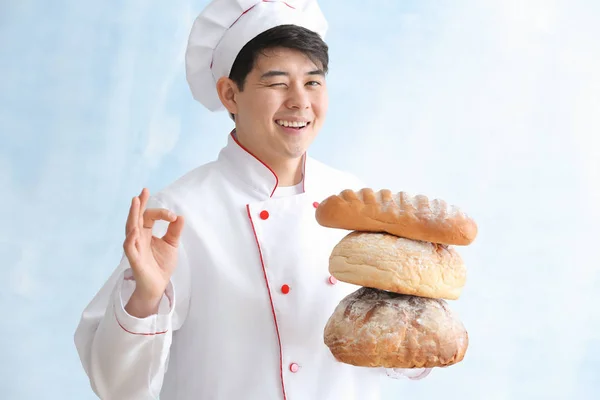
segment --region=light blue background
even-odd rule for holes
[[[474,245],[459,249],[467,263],[468,281],[461,298],[451,303],[470,332],[470,345],[465,361],[418,382],[386,381],[387,399],[533,400],[600,398],[600,310],[598,241],[600,233],[600,3],[592,0],[397,1],[320,1],[330,23],[331,69],[329,80],[331,104],[328,120],[312,151],[314,157],[363,176],[373,187],[424,193],[457,204],[477,219],[481,231]],[[0,321],[0,399],[93,399],[75,350],[72,336],[82,310],[119,261],[129,200],[145,185],[155,192],[196,165],[212,160],[225,141],[232,124],[225,114],[210,114],[192,100],[184,78],[183,53],[190,24],[207,1],[115,1],[18,0],[0,2],[0,265],[2,273],[0,300],[4,314]]]

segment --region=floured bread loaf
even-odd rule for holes
[[[381,190],[376,192],[369,188],[365,188],[359,191],[345,190],[338,195],[333,195],[321,202],[316,211],[316,218],[319,224],[326,227],[369,232],[385,232],[394,235],[412,239],[450,245],[468,245],[473,242],[477,234],[477,226],[474,220],[468,216],[458,208],[438,199],[429,200],[425,195],[410,195],[404,192],[393,193],[389,190]]]
[[[405,368],[428,368],[448,366],[460,362],[464,358],[468,345],[468,335],[462,323],[451,311],[444,300],[433,299],[392,293],[370,288],[362,288],[345,297],[336,308],[326,325],[324,332],[324,340],[333,355],[339,362],[362,367]]]
[[[398,237],[385,233],[355,232],[348,233],[334,248],[329,258],[329,271],[335,278],[348,283],[404,294],[452,300],[458,299],[466,280],[466,268],[460,255],[452,248],[447,246]]]

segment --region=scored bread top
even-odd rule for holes
[[[445,300],[398,294],[367,287],[362,287],[342,299],[331,315],[324,329],[324,342],[336,359],[347,364],[364,367],[405,368],[428,368],[450,366],[463,360],[469,345],[469,335],[458,314],[454,312]]]
[[[370,188],[364,188],[358,191],[348,189],[327,198],[317,207],[316,218],[318,223],[326,227],[369,232],[384,232],[394,235],[411,239],[450,245],[468,245],[474,241],[478,230],[475,221],[459,208],[440,199],[430,199],[423,194],[413,195],[402,191],[394,193],[387,189],[376,191]]]

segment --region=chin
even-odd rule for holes
[[[295,159],[302,157],[308,148],[306,141],[302,141],[292,142],[288,141],[281,143],[281,147],[282,153],[286,155],[286,157]]]
[[[285,127],[276,124],[276,130],[281,141],[281,147],[286,156],[292,158],[298,158],[304,155],[310,145],[316,136],[315,133],[313,124],[312,122],[302,129]]]
[[[290,150],[289,154],[291,158],[299,158],[303,156],[306,152],[306,147],[296,147],[298,148],[290,149]]]

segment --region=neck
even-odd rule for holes
[[[302,179],[303,167],[303,159],[302,157],[298,159],[288,159],[277,162],[273,160],[263,160],[275,173],[278,178],[278,182],[279,186],[293,186],[300,183]]]
[[[252,154],[265,164],[276,174],[278,181],[278,185],[284,187],[298,185],[302,180],[304,155],[298,158],[281,158],[271,156],[259,148],[254,148],[251,143],[246,143],[245,138],[239,136],[234,130],[233,134],[237,141]]]

